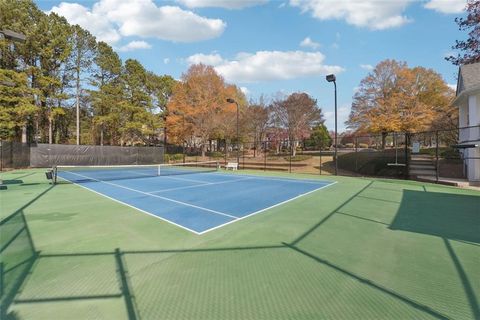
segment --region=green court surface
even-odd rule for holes
[[[3,316],[7,319],[292,319],[480,319],[480,192],[411,181],[248,172],[256,174],[337,181],[338,183],[261,213],[202,235],[197,235],[72,184],[51,186],[46,181],[42,170],[20,170],[2,174],[8,188],[0,191],[1,216],[2,296]]]

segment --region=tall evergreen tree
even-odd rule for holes
[[[54,128],[56,119],[66,113],[54,108],[61,108],[61,102],[69,97],[63,91],[61,74],[67,60],[71,52],[71,46],[69,39],[71,32],[71,28],[64,18],[52,13],[41,17],[36,35],[39,46],[39,56],[40,68],[36,84],[40,91],[41,118],[47,122],[48,132],[48,142],[53,143]]]
[[[33,102],[33,90],[28,86],[27,74],[9,70],[0,69],[0,139],[15,139],[27,123],[30,116],[33,116],[37,109]]]
[[[76,127],[76,141],[77,145],[80,144],[80,105],[82,90],[82,79],[88,75],[92,66],[96,43],[95,38],[89,32],[76,25],[72,27],[70,42],[72,45],[72,49],[70,58],[71,70],[73,73],[75,93]]]
[[[119,132],[120,126],[120,112],[119,107],[123,98],[123,91],[121,75],[122,75],[122,62],[120,58],[109,45],[104,42],[99,42],[96,48],[94,59],[94,66],[91,79],[91,85],[97,88],[96,90],[90,90],[93,110],[93,124],[99,134],[99,142],[102,146],[105,142],[105,138],[108,138],[110,144],[114,145],[118,143],[120,138]]]

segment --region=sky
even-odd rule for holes
[[[124,0],[70,1],[36,0],[37,5],[46,12],[55,12],[65,17],[72,24],[78,24],[115,48],[123,60],[131,58],[139,60],[147,69],[159,74],[167,74],[179,79],[192,63],[211,64],[227,81],[240,87],[249,99],[257,99],[262,95],[273,98],[279,93],[306,92],[316,99],[324,114],[328,129],[334,128],[334,107],[333,84],[326,82],[325,75],[333,72],[337,76],[339,130],[344,131],[354,93],[361,80],[382,60],[393,59],[407,62],[410,67],[421,66],[436,70],[452,88],[456,83],[457,68],[443,58],[453,53],[451,47],[457,39],[466,39],[466,34],[458,29],[454,19],[464,15],[465,0],[296,0]]]

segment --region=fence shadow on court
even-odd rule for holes
[[[347,268],[300,248],[298,244],[306,238],[336,214],[342,214],[341,210],[373,185],[374,181],[369,181],[360,191],[356,192],[301,235],[289,243],[285,242],[275,245],[185,249],[133,250],[114,249],[115,251],[75,253],[45,254],[36,251],[27,226],[23,210],[51,189],[46,190],[8,218],[1,222],[2,227],[10,221],[16,226],[10,233],[13,240],[2,246],[2,250],[24,236],[24,254],[18,257],[16,262],[1,270],[2,288],[6,289],[2,294],[2,310],[7,310],[10,305],[33,304],[37,305],[55,302],[94,301],[100,302],[114,299],[121,300],[125,308],[126,316],[129,320],[148,319],[153,311],[140,306],[139,292],[135,292],[131,282],[132,272],[129,267],[129,261],[140,261],[146,257],[168,260],[175,255],[226,253],[238,254],[242,252],[250,254],[257,251],[263,254],[277,249],[298,254],[357,282],[411,307],[436,319],[447,319],[447,316],[411,298],[351,271]],[[469,229],[448,230],[443,225],[451,222],[448,211],[444,221],[437,225],[435,217],[427,214],[411,216],[409,203],[420,203],[427,198],[425,204],[435,201],[441,206],[447,195],[407,190],[402,190],[403,197],[400,209],[390,227],[394,229],[427,234],[442,237],[445,243],[446,249],[456,268],[465,290],[474,316],[480,317],[478,302],[466,272],[463,268],[448,239],[479,243],[478,237]],[[46,285],[41,287],[41,274],[53,266],[67,271],[64,279],[61,275],[53,275],[58,278],[58,287]],[[17,276],[13,284],[3,285],[11,270],[16,270]],[[14,307],[9,313],[4,315],[6,319],[13,320],[18,318]],[[470,203],[475,200],[465,196],[456,196],[461,198],[460,203]],[[462,224],[471,222],[467,216],[461,218]],[[453,210],[446,204],[445,211]],[[29,287],[29,279],[35,280]],[[134,273],[142,272],[137,268]],[[142,293],[143,298],[147,293]]]
[[[408,304],[417,309],[421,310],[438,319],[447,319],[446,316],[428,307],[400,295],[369,280],[356,275],[341,267],[301,249],[297,245],[315,231],[336,214],[339,214],[387,226],[391,229],[431,235],[441,238],[457,272],[473,315],[475,319],[480,319],[480,305],[472,284],[459,258],[456,254],[450,242],[452,240],[476,246],[480,245],[480,234],[477,229],[480,224],[480,218],[478,212],[479,196],[428,192],[424,185],[422,191],[418,191],[406,189],[399,190],[402,194],[402,201],[393,221],[389,224],[374,220],[341,212],[342,208],[357,198],[366,198],[373,200],[385,201],[385,199],[361,196],[361,194],[368,189],[376,189],[373,185],[374,181],[370,181],[367,185],[333,210],[317,223],[290,243],[283,243],[288,247],[318,262],[341,272],[363,283],[367,284]],[[392,183],[387,180],[382,183]],[[458,204],[464,207],[459,209]]]
[[[185,249],[130,251],[121,251],[117,249],[113,252],[104,252],[60,254],[40,254],[31,273],[37,272],[39,268],[44,268],[51,264],[82,265],[78,260],[80,259],[89,264],[86,268],[90,268],[94,265],[99,268],[105,268],[106,264],[101,261],[111,260],[116,266],[116,270],[111,269],[109,274],[99,270],[99,274],[90,274],[86,279],[70,277],[72,282],[68,284],[68,288],[77,287],[82,281],[84,290],[90,291],[89,293],[77,295],[72,293],[72,289],[67,290],[59,289],[59,291],[68,291],[70,295],[60,294],[48,288],[35,288],[31,290],[27,286],[13,302],[17,304],[37,304],[68,301],[72,302],[89,300],[99,302],[110,299],[123,299],[129,320],[148,319],[157,313],[150,310],[144,310],[138,306],[138,299],[132,287],[130,280],[130,273],[124,260],[126,256],[134,260],[136,255],[150,255],[156,256],[168,254],[200,254],[260,250],[292,250],[301,255],[356,281],[408,305],[413,308],[437,319],[448,319],[448,317],[423,304],[383,286],[370,279],[365,278],[354,273],[345,268],[320,257],[314,255],[292,244],[283,243],[279,245],[274,245],[250,247],[235,247],[200,249]],[[94,291],[99,289],[97,283],[101,283],[105,286],[107,276],[111,278],[112,282],[116,282],[118,290],[108,293],[98,293]],[[12,310],[7,319],[14,319],[16,310]],[[85,287],[85,283],[90,284],[90,287]],[[88,274],[91,269],[86,272]]]
[[[478,213],[478,209],[480,205],[479,197],[466,195],[438,193],[434,192],[404,190],[400,207],[393,221],[390,226],[391,229],[431,235],[439,237],[443,240],[447,251],[457,272],[462,284],[470,306],[475,319],[480,319],[480,305],[472,284],[460,260],[451,244],[451,240],[476,245],[480,245],[480,234],[479,230],[480,222],[480,217]]]
[[[0,294],[0,319],[7,317],[5,313],[38,257],[38,253],[34,245],[28,225],[23,211],[55,187],[52,185],[44,190],[13,213],[0,221]]]

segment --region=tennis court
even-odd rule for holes
[[[331,185],[332,182],[317,180],[294,179],[256,176],[252,175],[219,173],[217,162],[205,162],[186,164],[142,166],[81,166],[59,167],[57,174],[60,179],[73,183],[116,201],[195,233],[201,234],[240,220]]]
[[[248,171],[232,172],[218,171],[210,167],[193,174],[180,174],[185,168],[165,176],[149,167],[140,169],[145,177],[138,177],[138,169],[121,177],[110,170],[101,177],[98,168],[59,168],[59,184],[51,184],[45,178],[45,170],[19,170],[2,173],[6,189],[0,191],[0,252],[1,306],[6,319],[204,319],[480,319],[480,214],[480,192],[413,181]],[[185,217],[194,208],[152,195],[230,214],[234,222],[204,233],[213,226],[210,216],[196,210],[209,224],[202,224]],[[159,207],[170,208],[168,212],[182,212],[179,220],[163,214]],[[247,215],[269,207],[260,214]],[[155,203],[149,207],[141,207],[147,203]]]

